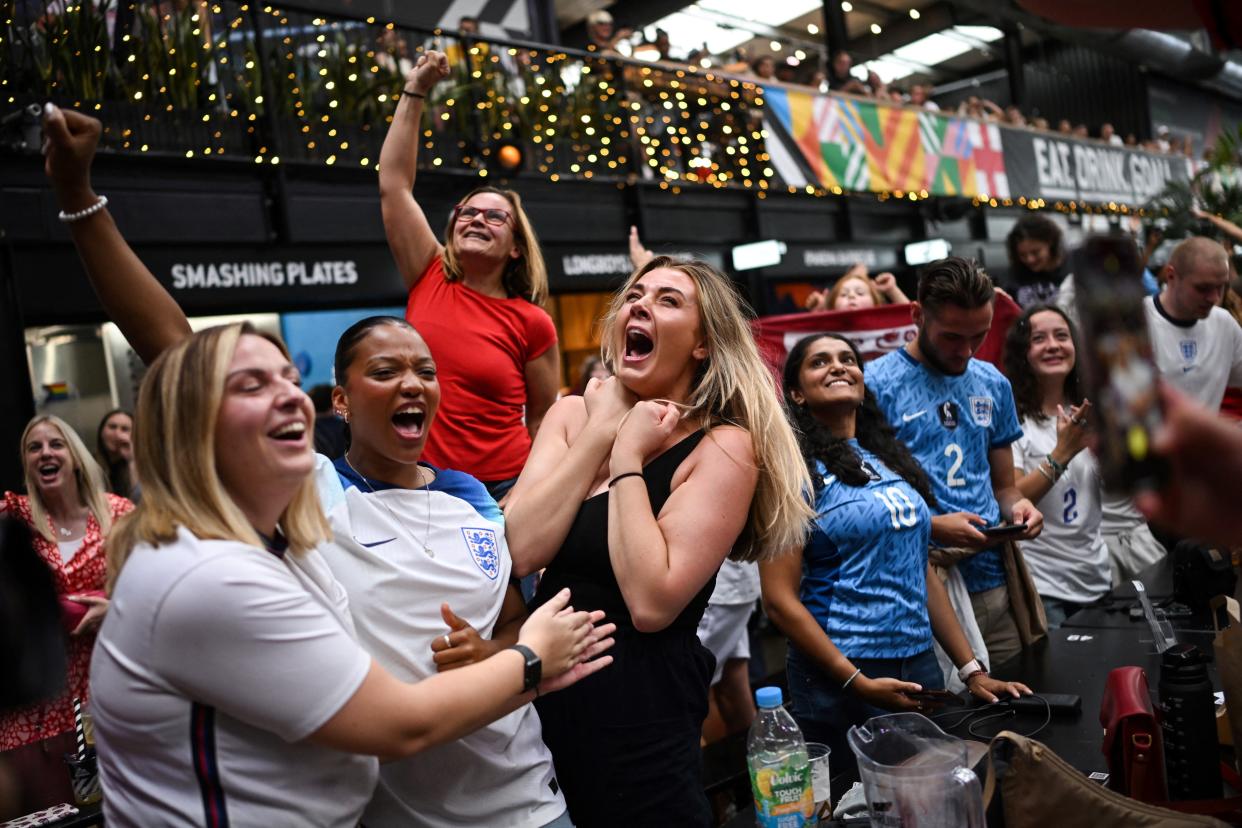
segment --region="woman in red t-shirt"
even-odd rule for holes
[[[474,190],[453,209],[442,246],[411,192],[415,179],[420,120],[426,95],[449,72],[447,58],[440,52],[428,51],[409,74],[379,159],[381,203],[387,238],[410,295],[405,315],[436,356],[443,397],[436,429],[427,442],[424,457],[434,465],[464,471],[483,481],[498,501],[509,490],[525,462],[533,438],[560,385],[560,366],[555,327],[549,315],[539,305],[547,295],[547,275],[539,245],[516,192],[487,187]]]

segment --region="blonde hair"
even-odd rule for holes
[[[134,546],[145,543],[157,546],[173,540],[180,526],[202,539],[226,539],[260,547],[265,543],[222,484],[217,472],[215,430],[230,364],[241,336],[258,335],[275,344],[287,358],[289,353],[278,339],[260,333],[247,322],[204,329],[165,351],[151,365],[140,387],[136,421],[135,458],[143,488],[141,502],[132,513],[119,522],[108,549],[108,579],[109,591]],[[330,528],[320,506],[312,475],[307,476],[278,521],[292,553],[303,553],[330,537]]]
[[[851,281],[860,281],[864,283],[868,290],[876,307],[884,305],[886,301],[874,282],[865,271],[855,271],[847,272],[834,283],[828,295],[826,302],[828,311],[835,310],[835,304],[846,284]]]
[[[100,528],[102,535],[106,537],[112,526],[111,512],[106,494],[107,490],[103,471],[78,434],[68,423],[53,415],[38,415],[28,422],[22,434],[21,443],[24,477],[34,530],[46,540],[52,543],[57,542],[46,506],[39,492],[26,449],[31,431],[40,424],[49,424],[61,433],[74,464],[74,477],[80,502],[91,512]]]
[[[515,242],[522,255],[509,261],[502,276],[503,287],[511,297],[519,297],[538,305],[544,302],[549,292],[547,269],[535,231],[522,205],[520,195],[513,190],[484,186],[471,191],[458,204],[465,204],[476,195],[487,193],[498,195],[506,199],[512,208],[514,222],[513,231]],[[462,275],[455,247],[454,225],[456,221],[455,210],[450,216],[445,233],[443,264],[446,281],[461,281]]]
[[[730,423],[749,433],[759,475],[746,526],[729,556],[736,561],[753,561],[770,558],[804,543],[813,513],[803,496],[812,490],[809,475],[794,434],[784,414],[774,378],[760,356],[748,319],[749,306],[726,277],[704,262],[657,256],[636,270],[614,296],[604,319],[603,357],[611,367],[622,344],[614,325],[628,291],[645,274],[664,267],[683,273],[694,282],[697,290],[700,322],[709,353],[698,369],[684,416],[706,430]]]

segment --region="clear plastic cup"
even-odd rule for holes
[[[830,814],[831,775],[830,762],[831,749],[825,744],[807,741],[806,745],[812,776],[814,811],[817,819],[821,819]]]

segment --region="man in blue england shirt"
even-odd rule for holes
[[[930,264],[921,276],[911,314],[919,335],[904,347],[869,364],[865,378],[885,415],[926,471],[938,503],[932,522],[933,560],[947,559],[936,551],[950,550],[969,592],[973,611],[994,666],[1018,653],[1039,632],[1032,629],[1028,613],[1011,608],[1004,555],[1019,555],[1015,546],[990,540],[979,529],[1004,523],[1026,524],[1027,529],[1013,540],[1037,537],[1042,526],[1042,514],[1016,489],[1010,444],[1022,435],[1009,382],[993,365],[972,358],[992,327],[994,290],[991,280],[973,261],[952,257]]]

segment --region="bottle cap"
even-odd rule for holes
[[[759,688],[755,693],[755,696],[758,707],[763,708],[773,708],[781,706],[783,701],[781,688],[772,686]]]

